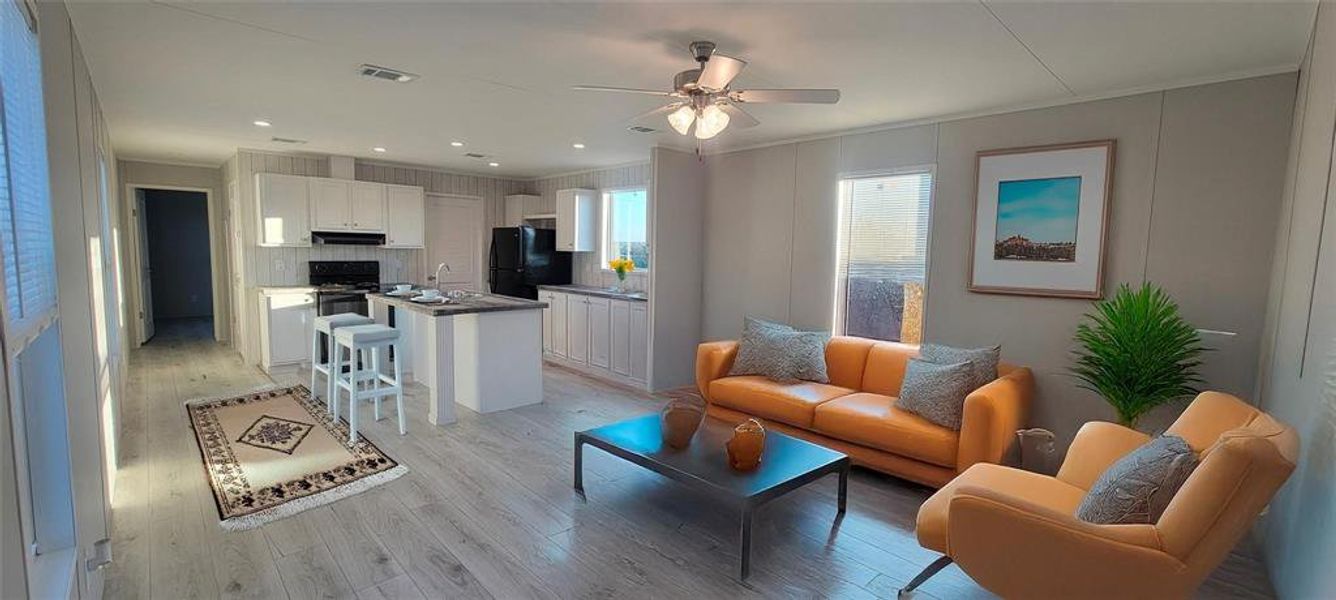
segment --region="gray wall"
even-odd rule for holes
[[[1118,141],[1105,269],[1105,289],[1149,279],[1166,287],[1182,305],[1185,316],[1198,327],[1238,333],[1235,337],[1211,336],[1205,340],[1214,348],[1203,370],[1209,388],[1251,396],[1281,193],[1296,75],[1288,74],[1099,101],[780,145],[708,157],[706,162],[705,279],[703,334],[706,339],[735,338],[746,314],[757,314],[812,328],[829,328],[832,316],[838,179],[841,175],[929,165],[936,166],[924,338],[956,345],[1002,344],[1004,359],[1031,367],[1037,375],[1038,393],[1030,423],[1052,429],[1066,442],[1085,420],[1114,418],[1112,410],[1098,397],[1077,388],[1068,374],[1073,329],[1091,304],[1076,300],[978,294],[967,292],[969,242],[973,221],[975,154],[981,150],[1110,138]],[[1173,406],[1147,418],[1148,430],[1168,423],[1178,412]]]
[[[198,192],[159,190],[148,189],[140,191],[144,198],[147,238],[150,261],[154,319],[162,319],[211,316],[213,312],[212,279],[210,269],[210,233],[206,195]]]
[[[655,391],[694,385],[695,353],[702,322],[703,245],[705,214],[705,168],[694,154],[657,147],[651,150],[649,199],[650,207],[650,250],[651,254],[649,320],[649,388]]]
[[[1336,590],[1336,514],[1336,211],[1331,208],[1336,189],[1333,173],[1333,128],[1336,124],[1336,3],[1325,1],[1320,5],[1315,34],[1300,78],[1283,210],[1279,223],[1259,382],[1264,408],[1299,431],[1302,446],[1298,468],[1272,504],[1262,528],[1273,583],[1281,598],[1331,598]]]

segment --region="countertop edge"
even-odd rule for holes
[[[632,302],[648,302],[649,298],[642,292],[629,293],[622,293],[591,286],[569,285],[539,285],[537,289],[580,295],[599,297]]]

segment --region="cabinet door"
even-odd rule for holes
[[[552,322],[552,353],[557,356],[566,357],[568,352],[568,302],[570,297],[563,293],[553,293],[551,310]]]
[[[516,227],[524,224],[525,206],[525,202],[528,196],[522,195],[505,196],[504,209],[504,224],[508,227]]]
[[[386,225],[386,212],[385,185],[371,182],[354,182],[351,186],[351,200],[350,204],[351,222],[351,228],[356,231],[377,232],[384,232]]]
[[[634,379],[643,381],[647,380],[647,362],[649,349],[648,340],[648,330],[647,305],[642,302],[633,302],[630,308],[630,330],[629,341],[630,363],[630,376]]]
[[[268,295],[268,336],[270,364],[277,365],[297,363],[309,358],[310,338],[315,303],[314,296],[308,293]]]
[[[312,229],[318,231],[340,231],[349,230],[352,224],[350,208],[350,185],[347,181],[309,177],[308,182],[313,225]]]
[[[596,226],[595,201],[596,191],[587,189],[567,189],[557,191],[556,199],[557,217],[557,250],[576,252],[596,251]]]
[[[612,301],[611,306],[610,320],[611,352],[611,371],[624,376],[630,376],[631,372],[630,360],[630,304],[625,301]]]
[[[588,361],[589,351],[589,303],[587,297],[572,295],[568,297],[567,310],[567,358],[575,362],[584,363]]]
[[[424,248],[425,230],[424,194],[422,188],[407,186],[386,185],[385,190],[386,222],[386,247],[417,248]]]
[[[611,347],[610,349],[609,320],[610,301],[605,298],[591,298],[587,298],[588,306],[589,351],[589,365],[606,368],[610,368]]]
[[[556,198],[556,249],[562,251],[575,251],[575,225],[577,218],[576,198],[573,190],[558,190]]]
[[[308,177],[263,173],[257,175],[257,239],[260,246],[310,246],[310,211]]]
[[[553,307],[552,292],[540,291],[538,294],[538,300],[547,303],[547,307],[543,308],[542,313],[542,347],[544,353],[552,353],[552,311]]]

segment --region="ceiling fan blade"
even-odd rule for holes
[[[751,115],[741,108],[730,102],[721,102],[720,107],[722,111],[730,116],[730,125],[740,128],[747,128],[759,125],[760,122]]]
[[[571,88],[578,91],[588,91],[609,92],[630,93],[663,96],[674,96],[677,92],[644,89],[589,85],[576,85]]]
[[[840,98],[840,91],[836,89],[754,89],[752,90],[740,90],[730,94],[730,99],[744,103],[813,103],[830,104],[837,103]]]
[[[712,91],[719,91],[725,89],[747,64],[745,61],[719,54],[713,54],[706,63],[703,70],[699,76],[696,83],[698,87],[705,88]]]
[[[679,108],[684,103],[676,102],[647,111],[627,120],[628,123],[637,123],[650,120],[656,117],[660,117]],[[661,123],[656,123],[656,129],[661,128]]]

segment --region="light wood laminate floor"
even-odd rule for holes
[[[728,507],[589,447],[585,450],[587,504],[571,491],[572,431],[659,409],[661,401],[553,368],[546,369],[544,404],[482,416],[461,408],[459,423],[443,428],[429,426],[421,387],[409,399],[409,435],[397,436],[391,403],[384,421],[373,423],[366,407],[367,436],[412,471],[409,475],[373,490],[248,532],[222,532],[182,404],[189,398],[227,395],[273,382],[226,347],[208,340],[208,322],[175,323],[130,357],[130,390],[122,406],[123,436],[112,518],[115,561],[108,573],[106,598],[231,598],[888,598],[936,555],[917,546],[913,533],[915,511],[932,490],[857,468],[850,483],[848,514],[836,524],[834,476],[770,503],[757,514],[750,580],[737,582],[736,515]],[[1272,596],[1263,568],[1250,548],[1237,551],[1200,591],[1202,597],[1267,598]],[[942,599],[991,597],[953,565],[927,583],[916,597]]]

